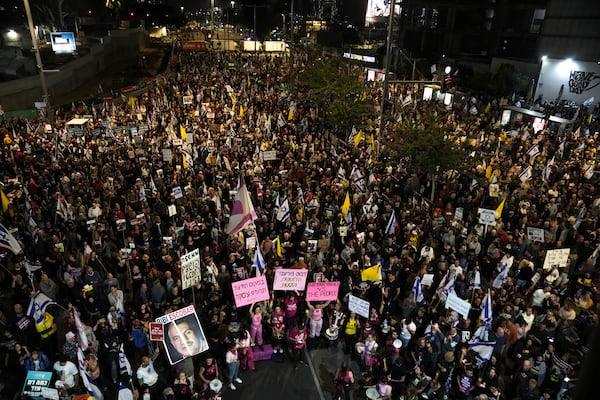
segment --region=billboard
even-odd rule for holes
[[[600,98],[600,65],[596,62],[587,62],[570,59],[555,59],[547,58],[542,60],[542,63],[535,95],[536,99],[541,96],[543,101],[551,102],[558,99],[572,101],[579,104],[591,99],[590,104],[592,107]]]
[[[390,14],[391,0],[368,0],[365,21],[365,26],[369,26],[376,23],[387,23],[387,18]],[[399,14],[401,9],[400,4],[399,6],[400,1],[396,1],[394,14]]]
[[[50,34],[52,50],[56,53],[72,53],[76,51],[76,45],[74,36],[73,32],[51,32]]]
[[[156,322],[163,324],[163,343],[167,353],[171,365],[175,364],[187,358],[203,352],[209,349],[207,341],[195,310],[194,306],[188,306],[163,316],[156,319]]]

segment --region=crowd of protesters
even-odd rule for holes
[[[593,168],[596,134],[592,120],[559,132],[556,125],[536,133],[528,122],[514,123],[508,135],[500,124],[501,101],[472,99],[449,110],[427,102],[410,102],[401,112],[405,120],[417,120],[426,114],[436,113],[438,123],[476,143],[474,154],[464,154],[474,165],[467,173],[433,177],[411,169],[410,160],[397,158],[383,145],[377,155],[368,139],[337,140],[314,105],[302,103],[285,83],[309,59],[298,54],[291,69],[286,58],[237,54],[176,52],[168,71],[142,93],[124,100],[58,110],[53,130],[58,137],[48,134],[41,120],[3,120],[2,180],[7,202],[0,221],[23,243],[24,254],[3,253],[1,335],[4,394],[20,393],[27,370],[55,371],[64,395],[86,393],[79,376],[77,315],[86,335],[85,370],[108,399],[121,387],[119,398],[215,398],[210,382],[217,378],[226,383],[222,390],[235,390],[244,375],[237,371],[263,367],[253,361],[252,352],[272,344],[273,355],[286,354],[298,369],[307,363],[304,349],[325,346],[348,353],[361,368],[358,376],[345,363],[334,375],[343,395],[364,395],[366,388],[374,388],[381,399],[551,399],[575,385],[597,317],[599,286],[596,263],[600,241],[599,205]],[[272,291],[270,301],[236,310],[230,283],[256,275],[253,250],[246,239],[256,236],[267,268],[263,271],[271,288],[276,267],[309,269],[308,280],[341,281],[337,302],[306,303],[302,292]],[[210,350],[170,366],[160,342],[150,342],[148,322],[193,302],[209,342]],[[225,231],[239,177],[245,179],[258,217],[251,228],[229,236]],[[199,247],[203,277],[193,290],[181,288],[179,256]],[[493,320],[487,325],[486,342],[493,343],[491,355],[484,358],[469,345],[481,322],[482,300],[490,287]],[[450,280],[457,296],[472,303],[468,318],[444,307],[444,288]],[[27,315],[31,297],[38,290],[55,301],[39,323]],[[543,269],[547,249],[571,249],[566,263]],[[369,319],[347,309],[350,294],[370,302]],[[71,117],[89,114],[94,124],[74,132],[64,125]],[[480,225],[478,208],[499,210],[495,225]],[[118,354],[122,344],[133,367],[132,379],[121,371]],[[424,299],[415,301],[414,281],[428,274],[434,277],[423,289]],[[361,272],[378,264],[380,279],[363,279]],[[277,208],[285,197],[290,203],[290,215],[280,219]],[[512,266],[498,286],[494,282],[509,259]],[[543,229],[543,237],[533,241],[526,228]],[[264,152],[276,150],[276,160],[264,160]],[[342,209],[348,193],[350,208]]]

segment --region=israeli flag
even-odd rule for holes
[[[414,282],[413,286],[413,290],[414,302],[416,305],[420,304],[424,302],[424,296],[422,290],[421,281],[419,277],[417,276]]]
[[[480,273],[477,269],[473,274],[473,278],[470,286],[471,290],[478,289],[482,288],[481,287],[481,278]]]
[[[532,172],[531,167],[528,166],[528,167],[519,174],[519,179],[523,182],[527,181],[532,179]]]
[[[290,215],[290,211],[289,202],[286,196],[277,209],[276,219],[281,222],[282,222],[286,221],[289,217]]]
[[[257,241],[256,248],[255,250],[254,263],[256,267],[256,277],[263,275],[265,268],[265,262],[260,250],[260,248],[258,240]]]
[[[396,218],[395,214],[395,210],[393,210],[389,220],[386,227],[385,232],[386,235],[394,235],[395,233]]]
[[[496,277],[493,282],[492,286],[497,289],[501,288],[504,283],[507,279],[508,277],[508,273],[510,269],[510,267],[506,262],[501,265],[499,274]]]
[[[536,144],[534,144],[528,149],[527,154],[528,155],[532,158],[534,158],[538,156],[541,153],[538,145]]]

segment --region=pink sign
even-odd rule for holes
[[[283,268],[275,270],[275,275],[273,285],[273,290],[292,291],[304,291],[308,274],[308,270],[302,269],[284,269]]]
[[[260,301],[267,300],[270,298],[267,284],[265,276],[258,277],[232,282],[232,288],[236,306],[237,308]]]
[[[314,282],[308,283],[306,293],[306,301],[320,301],[333,300],[337,299],[340,282],[338,280],[333,282]]]

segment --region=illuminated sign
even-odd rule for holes
[[[376,57],[357,54],[349,53],[344,53],[342,57],[350,59],[352,60],[366,62],[375,63],[375,58]]]
[[[56,53],[72,53],[76,51],[76,45],[74,35],[72,32],[50,32],[52,50]]]

